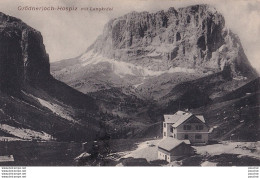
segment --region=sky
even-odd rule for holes
[[[135,11],[139,12],[144,11],[155,12],[159,10],[166,10],[170,7],[174,7],[176,8],[196,4],[209,4],[214,6],[225,18],[226,26],[239,36],[245,52],[253,67],[260,73],[260,37],[260,0],[231,0],[227,1],[221,0],[0,0],[0,11],[19,18],[29,25],[42,33],[46,50],[50,57],[50,62],[53,62],[78,56],[84,52],[95,40],[102,32],[104,26],[110,19],[118,17],[130,12]],[[27,7],[25,6],[42,7],[77,7],[78,11],[24,11],[18,10],[18,7]],[[113,8],[113,11],[103,11],[99,12],[95,11],[82,11],[79,9],[85,7],[106,7]]]

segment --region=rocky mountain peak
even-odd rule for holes
[[[225,27],[225,21],[223,16],[212,6],[204,5],[197,5],[176,9],[172,7],[165,11],[159,11],[154,13],[144,12],[132,12],[120,17],[110,20],[105,26],[102,34],[97,39],[88,49],[86,53],[90,51],[108,58],[131,63],[156,71],[161,70],[168,70],[172,68],[179,67],[190,69],[194,69],[202,73],[214,73],[223,70],[225,65],[230,65],[233,77],[241,75],[248,76],[253,76],[255,73],[244,54],[243,49],[238,37]]]
[[[16,18],[0,13],[0,79],[0,88],[3,90],[8,90],[18,88],[25,82],[35,83],[40,82],[50,77],[50,67],[48,54],[46,53],[44,44],[43,43],[43,39],[40,33],[27,25],[20,20]]]

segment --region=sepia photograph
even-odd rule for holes
[[[183,167],[207,167],[260,166],[260,74],[260,0],[254,0],[191,0],[187,1],[181,0],[43,0],[0,0],[0,166],[17,166],[86,167],[99,166],[103,167],[146,166]]]

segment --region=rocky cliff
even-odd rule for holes
[[[20,20],[10,16],[0,13],[0,79],[0,88],[7,91],[11,89],[18,88],[25,82],[33,83],[38,82],[42,82],[50,77],[50,70],[49,59],[48,55],[45,50],[42,37],[40,33],[27,25]]]
[[[54,79],[50,74],[49,56],[46,52],[41,33],[27,25],[19,19],[0,13],[0,104],[0,137],[4,136],[19,138],[25,140],[39,139],[40,140],[50,140],[54,139],[63,140],[87,140],[94,139],[97,133],[100,129],[97,120],[98,116],[97,107],[94,100],[90,97],[75,90],[63,83]]]
[[[225,27],[225,21],[223,16],[212,7],[207,5],[196,5],[183,8],[176,9],[172,7],[165,11],[159,11],[155,13],[143,12],[133,12],[111,20],[105,25],[103,33],[99,36],[94,44],[88,48],[87,52],[90,51],[115,60],[128,62],[145,67],[154,71],[168,70],[172,68],[178,67],[191,69],[195,69],[199,72],[209,72],[214,73],[223,70],[225,66],[230,66],[233,77],[242,76],[254,76],[255,72],[250,65],[247,58],[244,53],[243,49],[238,37]]]

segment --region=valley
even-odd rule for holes
[[[225,19],[216,9],[208,5],[203,4],[176,9],[172,7],[165,11],[151,12],[132,12],[108,21],[102,33],[88,49],[77,57],[50,63],[43,41],[41,33],[26,24],[19,19],[0,13],[0,92],[0,155],[13,155],[16,161],[11,163],[0,163],[0,165],[53,166],[194,166],[234,166],[259,165],[259,143],[260,80],[259,75],[249,62],[245,54],[238,36],[225,26]],[[203,116],[209,129],[209,144],[202,146],[193,146],[197,150],[195,156],[185,157],[169,164],[162,160],[157,160],[157,147],[163,135],[163,123],[165,114],[173,114],[180,110]],[[217,152],[214,148],[223,150]]]

